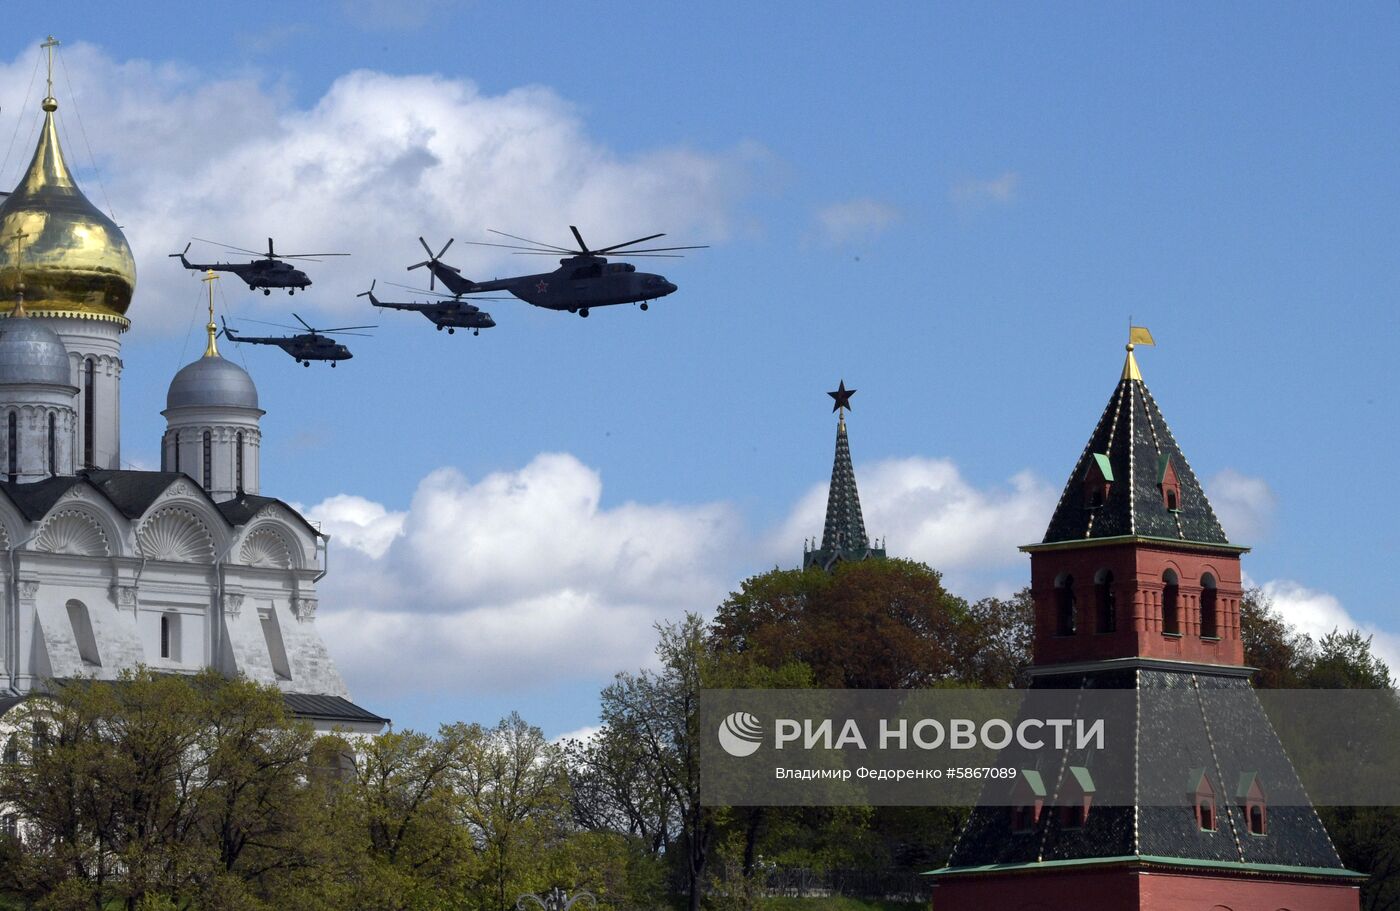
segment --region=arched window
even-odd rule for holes
[[[1179,590],[1177,573],[1169,569],[1164,572],[1162,579],[1164,586],[1162,593],[1162,615],[1163,633],[1180,635],[1179,601]]]
[[[242,431],[238,431],[236,437],[236,491],[241,494],[244,489],[244,435]]]
[[[1201,624],[1200,633],[1202,638],[1219,638],[1216,581],[1212,574],[1204,573],[1201,579],[1202,590],[1200,597]]]
[[[212,487],[212,446],[211,431],[205,430],[202,436],[202,481],[204,489],[208,492]]]
[[[67,613],[81,659],[85,665],[97,667],[102,666],[89,614],[86,606],[78,600],[69,600],[66,604]]]
[[[1096,574],[1095,585],[1097,632],[1102,633],[1110,633],[1116,631],[1117,614],[1116,609],[1116,596],[1113,584],[1115,579],[1111,570],[1103,569]]]
[[[8,455],[7,470],[9,483],[16,483],[18,472],[18,430],[17,413],[11,409],[7,417],[7,443]]]
[[[1056,634],[1062,636],[1075,635],[1076,629],[1074,583],[1073,575],[1064,574],[1057,580],[1055,593],[1056,609]]]
[[[95,361],[92,357],[85,360],[84,373],[84,430],[83,463],[85,468],[91,468],[95,467],[95,366]]]
[[[180,637],[180,614],[173,612],[168,612],[161,615],[160,620],[160,658],[177,662],[180,661],[181,644]]]
[[[58,475],[57,440],[57,414],[50,411],[48,418],[48,457],[49,475],[54,476]]]
[[[17,734],[11,734],[7,741],[4,751],[3,761],[7,764],[13,765],[19,763],[19,742]]]

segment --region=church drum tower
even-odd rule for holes
[[[1073,789],[1092,792],[1092,773],[1063,752],[1040,755],[1029,781],[1039,785],[1021,807],[981,804],[973,810],[945,868],[932,872],[934,911],[1068,911],[1078,909],[1177,911],[1356,911],[1361,875],[1345,869],[1314,809],[1305,798],[1269,808],[1268,793],[1304,793],[1249,683],[1240,630],[1241,555],[1248,549],[1229,543],[1200,485],[1145,384],[1129,344],[1121,379],[1068,480],[1042,542],[1030,546],[1034,619],[1033,690],[1136,690],[1131,767],[1132,805],[1096,806]],[[1190,707],[1165,718],[1152,707],[1167,703]],[[1147,330],[1133,329],[1133,341],[1152,344]],[[1066,793],[1078,803],[1067,813]]]

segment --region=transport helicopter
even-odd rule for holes
[[[260,257],[248,263],[195,263],[188,260],[186,256],[192,244],[188,244],[182,252],[169,256],[178,259],[185,268],[194,271],[217,271],[235,273],[254,290],[261,289],[265,295],[270,295],[272,288],[286,288],[290,295],[313,284],[305,272],[291,264],[287,260],[319,262],[319,257],[350,255],[345,253],[279,254],[274,251],[273,239],[269,237],[267,254],[198,238],[193,240],[225,247],[229,250]]]
[[[305,322],[298,314],[292,314],[306,331],[293,336],[261,337],[238,335],[224,323],[223,328],[224,336],[231,341],[259,345],[270,345],[279,347],[304,366],[309,367],[311,361],[329,361],[332,368],[336,367],[338,361],[347,360],[353,357],[347,346],[334,339],[329,335],[365,335],[351,330],[378,328],[375,326],[355,326],[330,329],[318,329]],[[270,325],[294,330],[298,328],[266,323]]]
[[[461,270],[440,261],[455,239],[451,239],[435,254],[421,235],[419,239],[429,258],[406,268],[410,270],[426,267],[430,272],[430,288],[439,280],[456,295],[497,291],[504,291],[532,305],[547,309],[572,312],[586,318],[594,307],[638,302],[642,310],[648,309],[648,302],[675,292],[678,287],[659,274],[639,272],[628,262],[608,262],[606,255],[677,258],[679,250],[702,249],[709,245],[638,248],[634,246],[666,235],[659,233],[596,249],[589,248],[577,227],[569,226],[577,243],[577,248],[559,247],[491,229],[491,233],[522,243],[516,244],[464,241],[470,244],[508,249],[520,255],[562,256],[559,268],[549,272],[478,282],[461,276]]]
[[[404,302],[380,301],[373,292],[378,281],[374,281],[368,291],[360,293],[357,297],[368,297],[371,304],[379,308],[403,310],[420,313],[433,323],[440,332],[445,328],[449,334],[454,334],[456,328],[472,329],[474,335],[479,335],[481,328],[493,328],[496,324],[490,313],[484,311],[458,296],[433,294],[443,299],[430,302]],[[407,289],[417,291],[421,289]]]

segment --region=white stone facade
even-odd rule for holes
[[[175,478],[132,519],[122,512],[133,501],[105,492],[147,472],[101,472],[92,481],[76,477],[42,517],[27,517],[10,497],[0,497],[0,540],[9,558],[0,566],[5,602],[3,672],[13,693],[27,693],[51,678],[94,677],[108,680],[139,664],[171,672],[193,672],[209,666],[294,692],[349,697],[343,682],[314,627],[317,581],[324,540],[290,509],[276,501],[254,501],[239,524],[231,523],[203,490],[188,478]]]

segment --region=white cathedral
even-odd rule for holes
[[[259,492],[260,417],[257,389],[247,372],[218,354],[212,317],[204,356],[180,369],[168,387],[160,471],[124,470],[120,458],[121,341],[135,287],[135,267],[129,246],[118,227],[83,196],[63,160],[51,94],[43,100],[44,124],[32,162],[14,192],[0,196],[0,535],[4,646],[0,658],[0,713],[58,679],[111,678],[139,665],[178,675],[209,668],[279,687],[290,712],[320,728],[376,733],[388,721],[354,704],[316,628],[317,584],[324,574],[327,538],[285,502]]]

